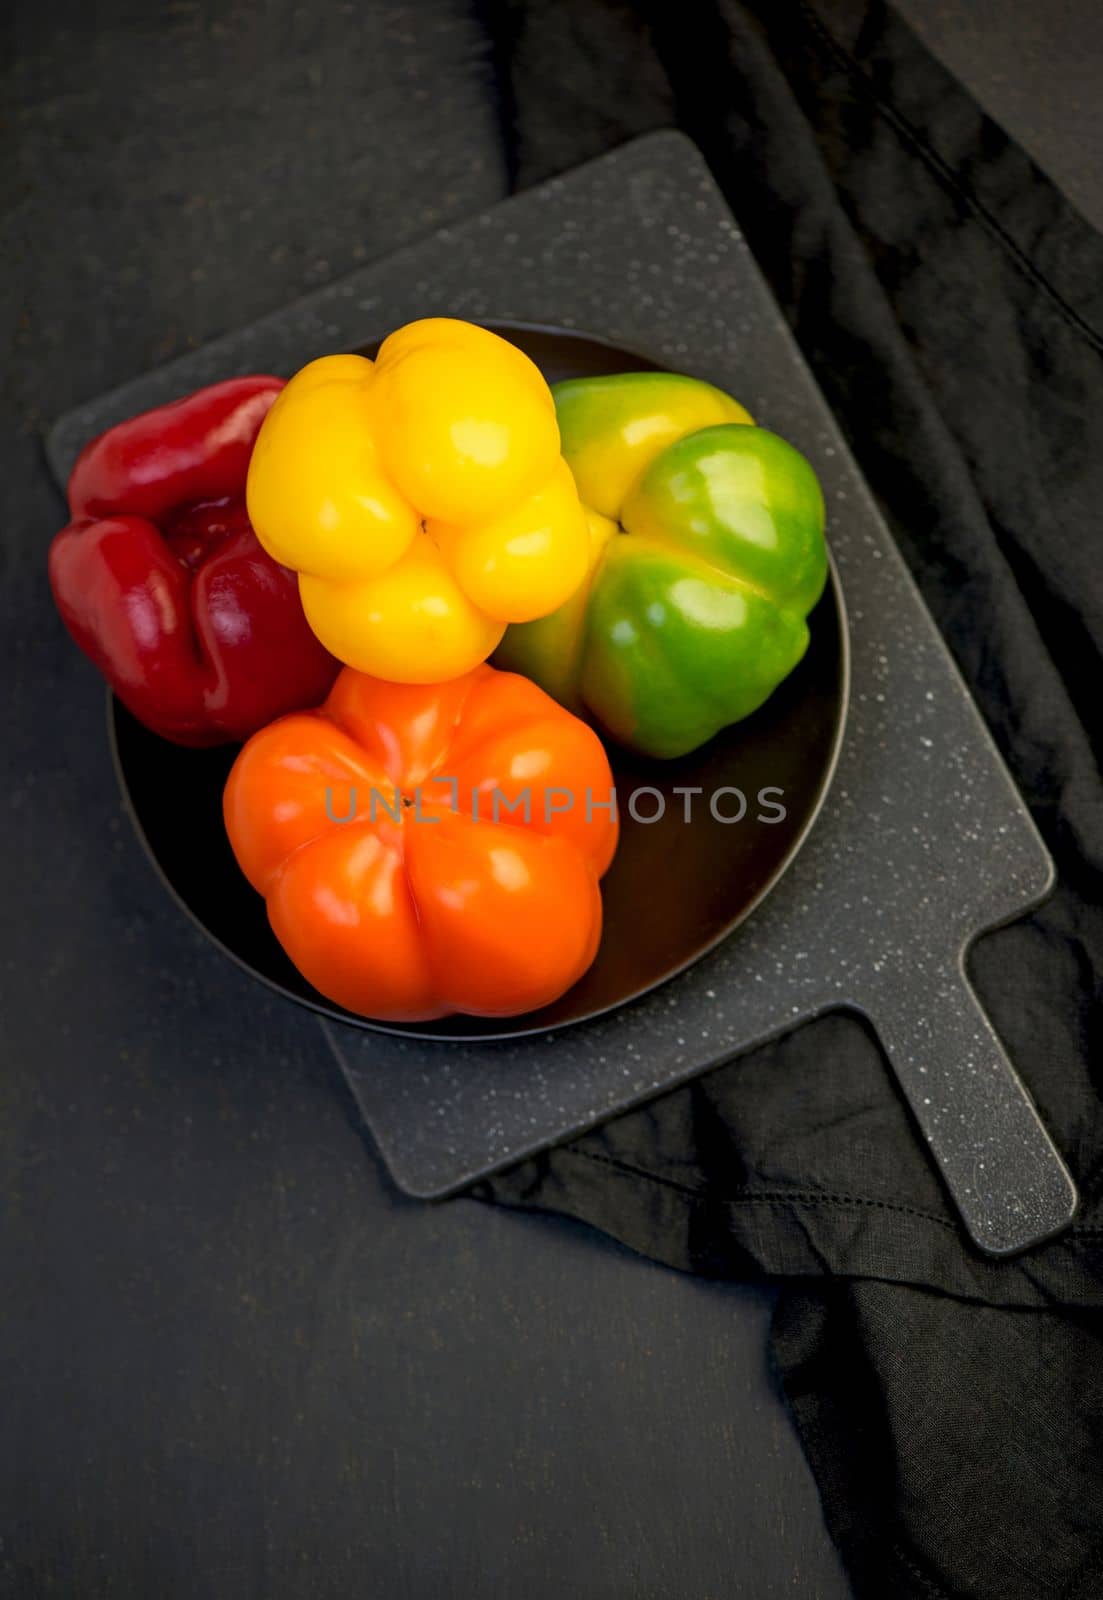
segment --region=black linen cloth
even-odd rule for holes
[[[1081,1186],[1082,1210],[1067,1235],[1012,1262],[986,1261],[965,1242],[871,1034],[852,1016],[828,1016],[636,1112],[479,1187],[484,1198],[568,1213],[679,1269],[712,1275],[784,1277],[772,1345],[834,1535],[859,1595],[1085,1599],[1103,1594],[1103,1119],[1098,991],[1103,963],[1103,794],[1098,767],[1103,660],[1103,250],[1099,238],[883,6],[720,3],[640,6],[550,2],[500,10],[506,40],[499,53],[515,181],[525,184],[652,126],[676,121],[703,149],[829,400],[1058,863],[1059,888],[1041,911],[979,942],[971,965],[976,985]]]

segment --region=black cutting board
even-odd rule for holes
[[[825,487],[831,543],[849,609],[852,671],[849,723],[834,785],[813,832],[793,866],[749,921],[697,966],[634,1004],[562,1034],[491,1043],[436,1043],[321,1023],[396,1182],[410,1194],[434,1198],[588,1127],[832,1006],[856,1008],[871,1020],[974,1241],[992,1253],[1021,1249],[1067,1224],[1076,1201],[1069,1177],[967,982],[963,955],[974,936],[1031,908],[1052,886],[1052,862],[883,524],[841,436],[699,154],[681,134],[654,134],[408,249],[66,415],[49,436],[52,465],[62,479],[84,439],[116,420],[217,378],[256,370],[288,373],[319,353],[362,346],[410,318],[434,314],[559,325],[589,331],[662,365],[702,376],[737,394],[761,423],[783,433],[809,456]]]

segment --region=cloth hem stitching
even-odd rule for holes
[[[809,26],[844,67],[850,77],[857,81],[876,109],[894,129],[900,138],[911,145],[944,185],[964,202],[1007,253],[1020,274],[1042,290],[1063,319],[1090,344],[1097,354],[1103,354],[1103,338],[1086,318],[1065,300],[1059,291],[983,203],[964,183],[947,161],[930,145],[906,117],[880,95],[861,66],[814,13],[805,0],[801,0],[801,10]]]

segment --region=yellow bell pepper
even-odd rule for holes
[[[588,531],[573,478],[561,455],[555,405],[541,373],[521,351],[490,331],[461,321],[439,318],[413,322],[386,338],[374,362],[353,354],[315,359],[288,382],[264,421],[251,460],[247,488],[248,513],[261,544],[275,560],[297,571],[304,614],[319,639],[340,660],[375,677],[406,683],[436,683],[468,673],[494,650],[508,623],[537,619],[557,609],[581,583],[587,570]]]

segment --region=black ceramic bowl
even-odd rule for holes
[[[269,927],[263,902],[238,871],[223,828],[220,796],[237,747],[200,751],[178,748],[147,731],[112,697],[109,704],[109,729],[118,779],[135,829],[171,894],[220,949],[262,981],[298,1002],[349,1024],[428,1038],[497,1038],[533,1033],[584,1021],[637,997],[687,967],[719,942],[759,904],[794,858],[816,817],[831,781],[844,729],[849,677],[846,617],[835,567],[810,621],[811,643],[804,660],[761,709],[696,752],[673,762],[655,762],[612,747],[609,752],[620,802],[622,833],[617,855],[603,882],[605,914],[601,948],[589,972],[553,1005],[525,1016],[497,1019],[457,1016],[423,1024],[382,1024],[354,1015],[327,1001],[292,966]],[[538,363],[548,380],[650,368],[654,363],[589,337],[562,330],[494,324]],[[634,792],[637,818],[626,810]],[[686,799],[676,789],[701,791]]]

